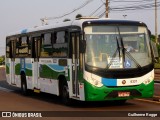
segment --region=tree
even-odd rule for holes
[[[160,57],[160,45],[158,43],[157,46],[158,54]],[[153,42],[157,42],[155,40],[155,35],[151,35],[151,39]]]
[[[154,43],[155,41],[155,35],[151,35],[151,39]]]
[[[0,56],[0,65],[4,64],[5,60],[5,56],[3,55],[4,56]]]

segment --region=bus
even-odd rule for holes
[[[9,34],[6,38],[6,72],[7,82],[11,85],[19,87],[24,95],[28,95],[31,90],[37,93],[43,92],[53,94],[61,97],[63,102],[66,104],[72,104],[70,100],[89,101],[115,101],[118,103],[125,103],[127,100],[135,98],[148,98],[153,96],[154,90],[154,56],[148,29],[145,23],[139,21],[125,20],[117,20],[101,18],[81,18],[75,20],[32,28],[25,29]],[[130,46],[130,51],[126,46]]]

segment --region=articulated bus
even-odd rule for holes
[[[115,101],[121,103],[125,103],[126,100],[136,98],[145,98],[152,97],[154,92],[154,57],[149,34],[147,26],[143,22],[126,20],[120,20],[92,18],[82,18],[76,20],[53,24],[34,28],[26,29],[9,34],[6,38],[6,72],[7,82],[11,85],[21,88],[23,94],[30,94],[27,92],[32,90],[38,93],[43,92],[61,96],[62,100],[65,104],[70,104],[72,99],[83,101]]]

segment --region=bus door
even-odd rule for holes
[[[13,40],[11,40],[10,43],[10,56],[11,60],[10,67],[10,76],[11,84],[15,85],[15,54],[16,46],[16,42]]]
[[[39,36],[37,37],[33,37],[32,42],[32,60],[33,58],[32,63],[33,68],[32,72],[32,76],[34,91],[36,92],[36,90],[39,90],[40,88],[40,84],[38,80],[39,76],[39,61],[40,51],[41,45],[40,47],[41,43],[41,37]],[[37,93],[38,92],[40,91],[37,91]]]
[[[79,61],[79,43],[80,33],[78,32],[74,32],[72,33],[71,34],[72,48],[72,80],[71,78],[72,82],[72,87],[73,95],[76,97],[78,97],[79,93],[79,86],[78,75]]]

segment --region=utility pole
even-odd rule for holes
[[[157,45],[158,43],[158,31],[157,28],[158,30],[157,24],[158,26],[158,22],[157,18],[158,20],[157,15],[157,0],[155,0],[155,41]]]
[[[106,18],[108,18],[109,14],[108,16],[109,10],[109,2],[110,1],[106,0]]]

